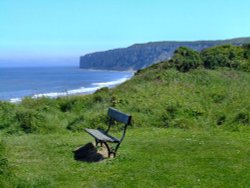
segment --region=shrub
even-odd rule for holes
[[[176,50],[175,50],[173,58],[169,61],[172,64],[176,67],[176,69],[182,72],[186,72],[190,70],[190,69],[194,69],[198,67],[202,64],[202,60],[200,56],[199,52],[197,52],[193,50],[186,47],[181,47]]]
[[[240,62],[244,60],[244,49],[238,46],[228,45],[222,45],[224,46],[219,46],[206,49],[201,52],[201,55],[204,62],[204,66],[207,68],[212,69],[214,69],[218,67],[228,67],[236,69],[239,69],[240,67]]]
[[[221,114],[217,115],[217,117],[216,124],[219,125],[223,125],[226,121],[226,115],[222,114]]]
[[[55,114],[41,112],[34,110],[26,109],[22,109],[18,111],[16,115],[17,120],[23,132],[24,131],[26,133],[47,133],[54,132],[60,129],[62,129],[62,127],[59,127],[61,123],[62,124],[63,119],[59,119],[57,115]]]
[[[244,58],[249,59],[250,59],[250,43],[246,44],[243,45],[244,53]]]
[[[240,124],[245,125],[249,125],[250,121],[250,117],[249,112],[245,111],[242,111],[238,113],[237,114],[234,119],[234,121]]]
[[[93,95],[93,101],[96,102],[104,102],[107,98],[109,95],[109,88],[105,87],[98,89]]]
[[[107,124],[109,120],[106,113],[106,108],[103,112],[97,111],[99,112],[91,112],[85,113],[85,125],[88,125],[88,128],[98,128],[105,129],[107,128],[106,125]]]
[[[74,106],[74,105],[76,101],[77,100],[65,100],[67,101],[62,101],[64,102],[60,103],[60,110],[63,112],[67,112],[71,111]]]
[[[76,118],[68,124],[67,129],[73,131],[82,131],[84,127],[84,118],[85,117],[81,116]]]
[[[19,121],[20,125],[20,126],[25,133],[30,133],[38,131],[40,125],[43,121],[43,116],[41,116],[41,114],[33,110],[22,110],[24,111],[19,111],[17,114],[17,120]]]
[[[109,88],[108,87],[104,87],[102,88],[101,88],[95,91],[95,94],[100,93],[108,93],[109,92]]]
[[[246,72],[250,72],[250,57],[249,59],[240,61],[239,64],[239,69]]]
[[[16,105],[5,102],[0,101],[0,129],[2,129],[7,128],[11,126],[15,120],[15,106]]]

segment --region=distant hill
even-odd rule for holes
[[[171,58],[172,55],[175,50],[176,49],[181,46],[185,46],[198,51],[214,46],[226,44],[241,45],[241,44],[250,43],[250,37],[245,38],[238,38],[226,40],[204,41],[182,41],[184,42],[173,41],[153,42],[142,44],[135,44],[129,47],[105,51],[103,52],[97,52],[85,55],[80,57],[80,68],[89,69],[96,69],[119,70],[136,70],[141,69],[147,67],[152,64]]]

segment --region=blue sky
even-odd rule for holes
[[[250,26],[249,22],[250,16],[250,0],[209,0],[205,1],[199,0],[52,0],[0,0],[0,66],[15,65],[43,65],[47,64],[54,65],[77,65],[79,56],[87,53],[111,49],[121,47],[126,47],[135,43],[142,43],[152,41],[164,41],[175,40],[180,41],[225,39],[229,38],[250,36]]]

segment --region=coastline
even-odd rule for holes
[[[53,98],[64,97],[71,96],[84,95],[88,95],[94,93],[95,91],[104,87],[112,88],[117,86],[125,82],[133,77],[135,71],[116,71],[110,70],[104,71],[106,70],[85,69],[80,69],[82,70],[90,72],[103,72],[101,71],[108,72],[118,72],[130,73],[130,75],[122,76],[121,78],[112,80],[110,81],[99,82],[95,82],[91,83],[91,86],[87,87],[82,86],[77,88],[61,90],[49,92],[40,92],[34,93],[30,95],[26,95],[21,97],[15,97],[8,99],[0,99],[0,101],[5,101],[16,104],[21,102],[25,97],[29,97],[33,99],[36,99],[44,97]]]
[[[81,68],[79,67],[80,70],[94,71],[98,71],[102,72],[100,71],[111,72],[123,72],[134,73],[138,71],[133,69],[125,70],[116,70],[102,69],[91,69]]]

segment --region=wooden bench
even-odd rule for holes
[[[100,142],[101,147],[104,144],[106,147],[108,151],[108,157],[110,157],[112,153],[115,158],[116,154],[116,153],[119,147],[125,136],[126,132],[127,126],[131,124],[131,116],[123,113],[115,109],[110,107],[108,110],[109,122],[108,127],[106,130],[96,129],[90,129],[86,128],[85,131],[95,138],[96,144],[97,147]],[[121,138],[119,139],[109,134],[109,133],[111,126],[113,126],[117,124],[115,123],[120,123],[124,124],[122,130],[123,131],[122,134]],[[115,147],[114,148],[109,146],[108,143],[114,143],[115,145]]]

